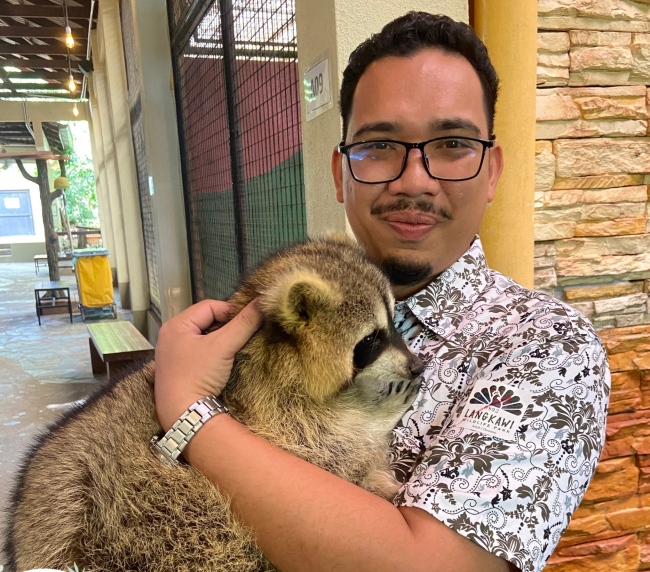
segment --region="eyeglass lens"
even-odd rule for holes
[[[424,158],[430,175],[437,178],[456,180],[471,178],[477,175],[483,155],[483,146],[480,142],[469,139],[453,137],[430,141],[424,148]],[[353,145],[349,150],[350,166],[353,174],[358,180],[369,183],[386,181],[394,179],[400,175],[404,163],[407,150],[406,146],[400,143],[388,141],[373,141]]]

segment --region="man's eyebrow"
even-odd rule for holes
[[[398,126],[394,123],[386,121],[375,121],[377,122],[372,122],[362,125],[353,135],[352,139],[355,140],[362,135],[369,133],[375,132],[390,133],[394,133],[398,131]]]
[[[444,119],[435,120],[429,123],[430,129],[434,131],[442,131],[461,130],[472,131],[478,138],[481,135],[479,127],[469,120],[461,118],[446,118]]]

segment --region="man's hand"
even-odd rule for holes
[[[167,431],[193,402],[208,395],[219,395],[229,379],[236,352],[243,347],[261,324],[261,314],[253,301],[233,319],[217,331],[207,334],[201,333],[215,322],[227,322],[232,308],[227,302],[203,300],[166,322],[160,331],[155,353],[155,399],[158,416],[163,429]]]

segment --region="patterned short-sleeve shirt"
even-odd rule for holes
[[[538,572],[543,568],[579,504],[595,471],[605,440],[605,426],[610,386],[610,375],[604,349],[591,323],[574,309],[546,295],[527,290],[506,277],[488,268],[478,236],[465,254],[422,291],[396,305],[396,325],[412,351],[426,362],[425,380],[417,399],[394,431],[393,468],[403,485],[395,500],[395,505],[421,508],[457,532],[526,572]]]

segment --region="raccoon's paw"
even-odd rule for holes
[[[391,473],[385,470],[376,470],[369,473],[366,478],[361,484],[361,487],[376,495],[389,501],[393,500],[402,485],[393,477]]]
[[[379,389],[380,398],[384,399],[388,399],[392,398],[399,401],[404,405],[410,405],[417,395],[422,383],[423,379],[421,376],[410,380],[405,379],[397,381],[387,382],[382,382]]]

